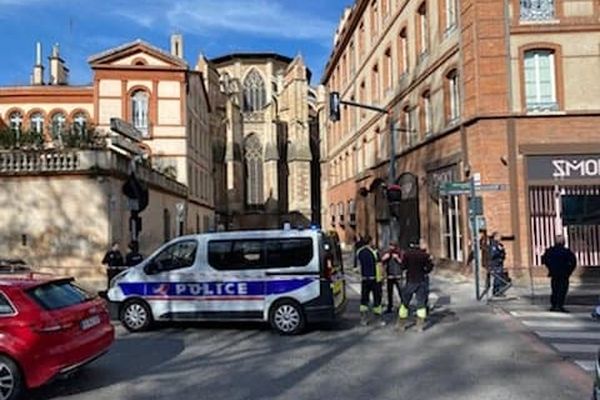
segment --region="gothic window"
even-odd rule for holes
[[[527,21],[540,21],[553,20],[555,17],[555,0],[520,0],[520,19]]]
[[[23,119],[23,114],[19,111],[13,111],[9,116],[9,120],[10,128],[15,132],[20,132],[21,130]]]
[[[243,93],[244,107],[244,112],[253,112],[262,110],[266,104],[266,93],[265,84],[263,79],[258,71],[253,69],[246,77],[244,81],[244,89]]]
[[[144,136],[148,136],[149,118],[148,113],[149,101],[149,97],[148,93],[142,90],[137,90],[132,94],[131,99],[131,120],[134,127],[141,131]]]
[[[40,112],[36,112],[30,116],[30,129],[40,134],[44,133],[43,132],[44,126],[44,117],[42,113]]]
[[[263,205],[264,201],[263,194],[263,165],[262,146],[259,139],[256,135],[252,134],[246,139],[245,146],[245,152],[246,180],[247,204],[258,206]]]
[[[60,137],[64,133],[66,125],[66,118],[64,114],[59,112],[58,112],[54,114],[53,114],[51,119],[51,123],[52,133],[53,137],[56,138]]]

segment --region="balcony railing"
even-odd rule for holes
[[[0,152],[0,173],[42,172],[62,172],[75,171],[80,168],[80,159],[78,151],[69,151],[65,152],[50,152],[46,153],[26,152]]]
[[[538,102],[536,103],[527,103],[526,107],[528,112],[549,112],[558,111],[559,109],[558,104],[555,102]]]
[[[555,0],[520,0],[520,20],[523,21],[533,21],[533,22],[555,20]]]

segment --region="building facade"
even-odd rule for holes
[[[324,177],[327,211],[324,223],[334,228],[349,245],[356,235],[368,233],[382,243],[389,239],[390,210],[385,194],[390,182],[400,186],[401,200],[391,212],[399,217],[399,241],[405,245],[419,237],[426,238],[433,254],[444,264],[458,267],[467,265],[470,237],[466,196],[440,196],[440,186],[446,182],[459,182],[474,178],[483,184],[500,184],[503,190],[481,193],[487,232],[498,231],[504,238],[508,256],[505,264],[518,276],[542,275],[541,254],[553,241],[554,234],[562,232],[577,255],[582,275],[600,264],[600,223],[592,211],[600,189],[600,172],[597,167],[600,144],[595,129],[600,117],[600,88],[593,77],[600,66],[598,42],[600,35],[600,3],[592,0],[487,1],[483,0],[360,0],[345,12],[335,37],[335,44],[322,81],[329,91],[341,92],[342,99],[376,105],[391,111],[387,115],[356,108],[342,107],[341,121],[327,124],[326,164]],[[397,173],[390,177],[390,157]]]
[[[319,153],[312,143],[319,140],[318,109],[323,107],[323,101],[319,102],[317,90],[310,87],[310,72],[299,55],[293,59],[275,53],[236,53],[212,59],[210,63],[218,72],[224,90],[240,113],[241,132],[235,129],[236,125],[234,119],[228,126],[225,161],[227,172],[227,185],[230,202],[230,226],[235,228],[278,227],[285,221],[308,226],[311,222],[320,223]]]

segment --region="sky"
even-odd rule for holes
[[[139,38],[166,50],[170,47],[170,35],[175,32],[183,34],[185,58],[191,66],[195,65],[198,56],[201,52],[210,58],[234,52],[247,52],[252,51],[275,52],[292,57],[300,53],[313,73],[312,84],[318,83],[332,47],[333,36],[345,7],[353,4],[355,0],[0,0],[0,54],[4,55],[0,60],[0,85],[28,84],[34,62],[36,40],[42,43],[45,66],[53,44],[59,43],[61,55],[70,69],[70,84],[86,84],[92,82],[91,72],[86,61],[89,56]]]

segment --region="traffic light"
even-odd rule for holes
[[[329,99],[330,115],[330,119],[332,122],[336,122],[340,120],[340,96],[339,92],[331,92],[330,95]]]

